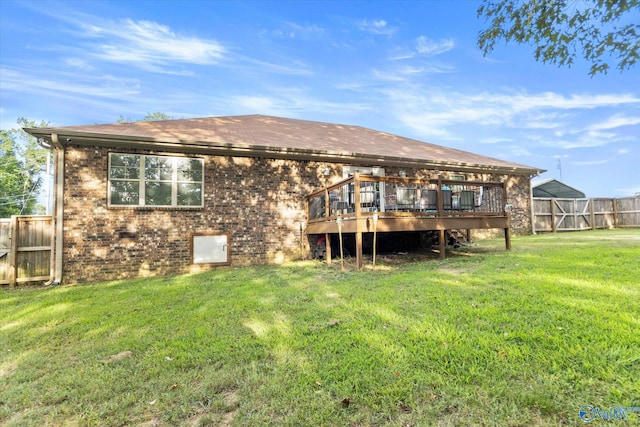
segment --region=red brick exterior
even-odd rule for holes
[[[216,232],[230,233],[230,256],[232,266],[278,262],[309,255],[307,238],[301,240],[300,225],[305,219],[305,195],[342,178],[342,165],[321,162],[240,157],[193,155],[204,159],[204,207],[195,209],[163,208],[128,208],[107,206],[108,179],[108,156],[109,152],[151,154],[172,154],[78,146],[70,146],[66,148],[64,178],[64,224],[63,283],[92,282],[140,276],[152,276],[196,271],[190,259],[191,233]],[[467,179],[496,181],[507,180],[514,232],[522,234],[531,232],[530,215],[529,178],[520,176],[495,176],[488,174],[466,174]],[[403,168],[409,176],[436,178],[437,172]],[[398,175],[399,168],[385,167],[386,175]],[[324,175],[323,170],[327,165],[332,169],[328,177]],[[301,251],[302,240],[305,254]]]

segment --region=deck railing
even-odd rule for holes
[[[437,179],[420,180],[408,178],[361,175],[357,174],[333,185],[317,191],[307,196],[308,222],[311,223],[336,219],[339,216],[345,219],[369,216],[377,212],[380,218],[391,217],[447,217],[506,216],[506,189],[504,183]]]
[[[445,236],[446,230],[503,228],[505,235],[506,250],[510,248],[509,216],[507,210],[507,188],[505,183],[435,179],[418,179],[361,175],[356,172],[352,177],[307,195],[307,224],[306,231],[308,235],[325,235],[326,242],[327,262],[331,261],[330,244],[331,234],[354,234],[356,243],[356,261],[358,269],[362,269],[362,245],[363,233],[394,232],[439,231],[439,252],[442,259],[445,255]]]

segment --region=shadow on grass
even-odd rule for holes
[[[637,390],[634,379],[640,376],[638,328],[637,243],[632,238],[604,253],[598,241],[577,250],[556,243],[556,237],[523,239],[508,253],[495,242],[454,252],[444,261],[434,260],[432,252],[423,258],[383,260],[375,270],[356,271],[353,263],[342,273],[339,261],[329,266],[309,261],[278,266],[228,268],[185,276],[113,282],[99,285],[3,292],[0,330],[5,351],[0,356],[0,379],[9,386],[0,390],[0,420],[8,425],[49,424],[109,425],[153,422],[175,426],[196,420],[201,424],[217,424],[230,419],[241,425],[281,424],[298,425],[395,425],[439,423],[491,425],[578,424],[577,409],[589,401],[632,406]]]

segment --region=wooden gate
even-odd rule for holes
[[[0,285],[7,285],[14,286],[19,283],[46,281],[51,279],[52,225],[52,216],[13,216],[9,219],[0,219]]]
[[[534,232],[574,231],[579,230],[616,228],[631,227],[640,227],[640,197],[629,197],[617,199],[607,199],[603,198],[589,199],[533,198],[534,215]]]

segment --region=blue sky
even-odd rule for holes
[[[535,62],[531,46],[501,45],[485,58],[476,46],[477,35],[485,23],[475,15],[480,1],[412,1],[408,2],[336,1],[247,2],[203,1],[0,1],[0,124],[3,129],[14,128],[17,117],[48,121],[55,126],[112,123],[122,116],[137,120],[149,112],[161,111],[175,118],[259,114],[359,125],[549,170],[541,178],[560,178],[560,162],[563,181],[594,197],[620,197],[640,193],[640,64],[625,73],[614,70],[591,79],[586,64],[579,62],[570,69]]]

